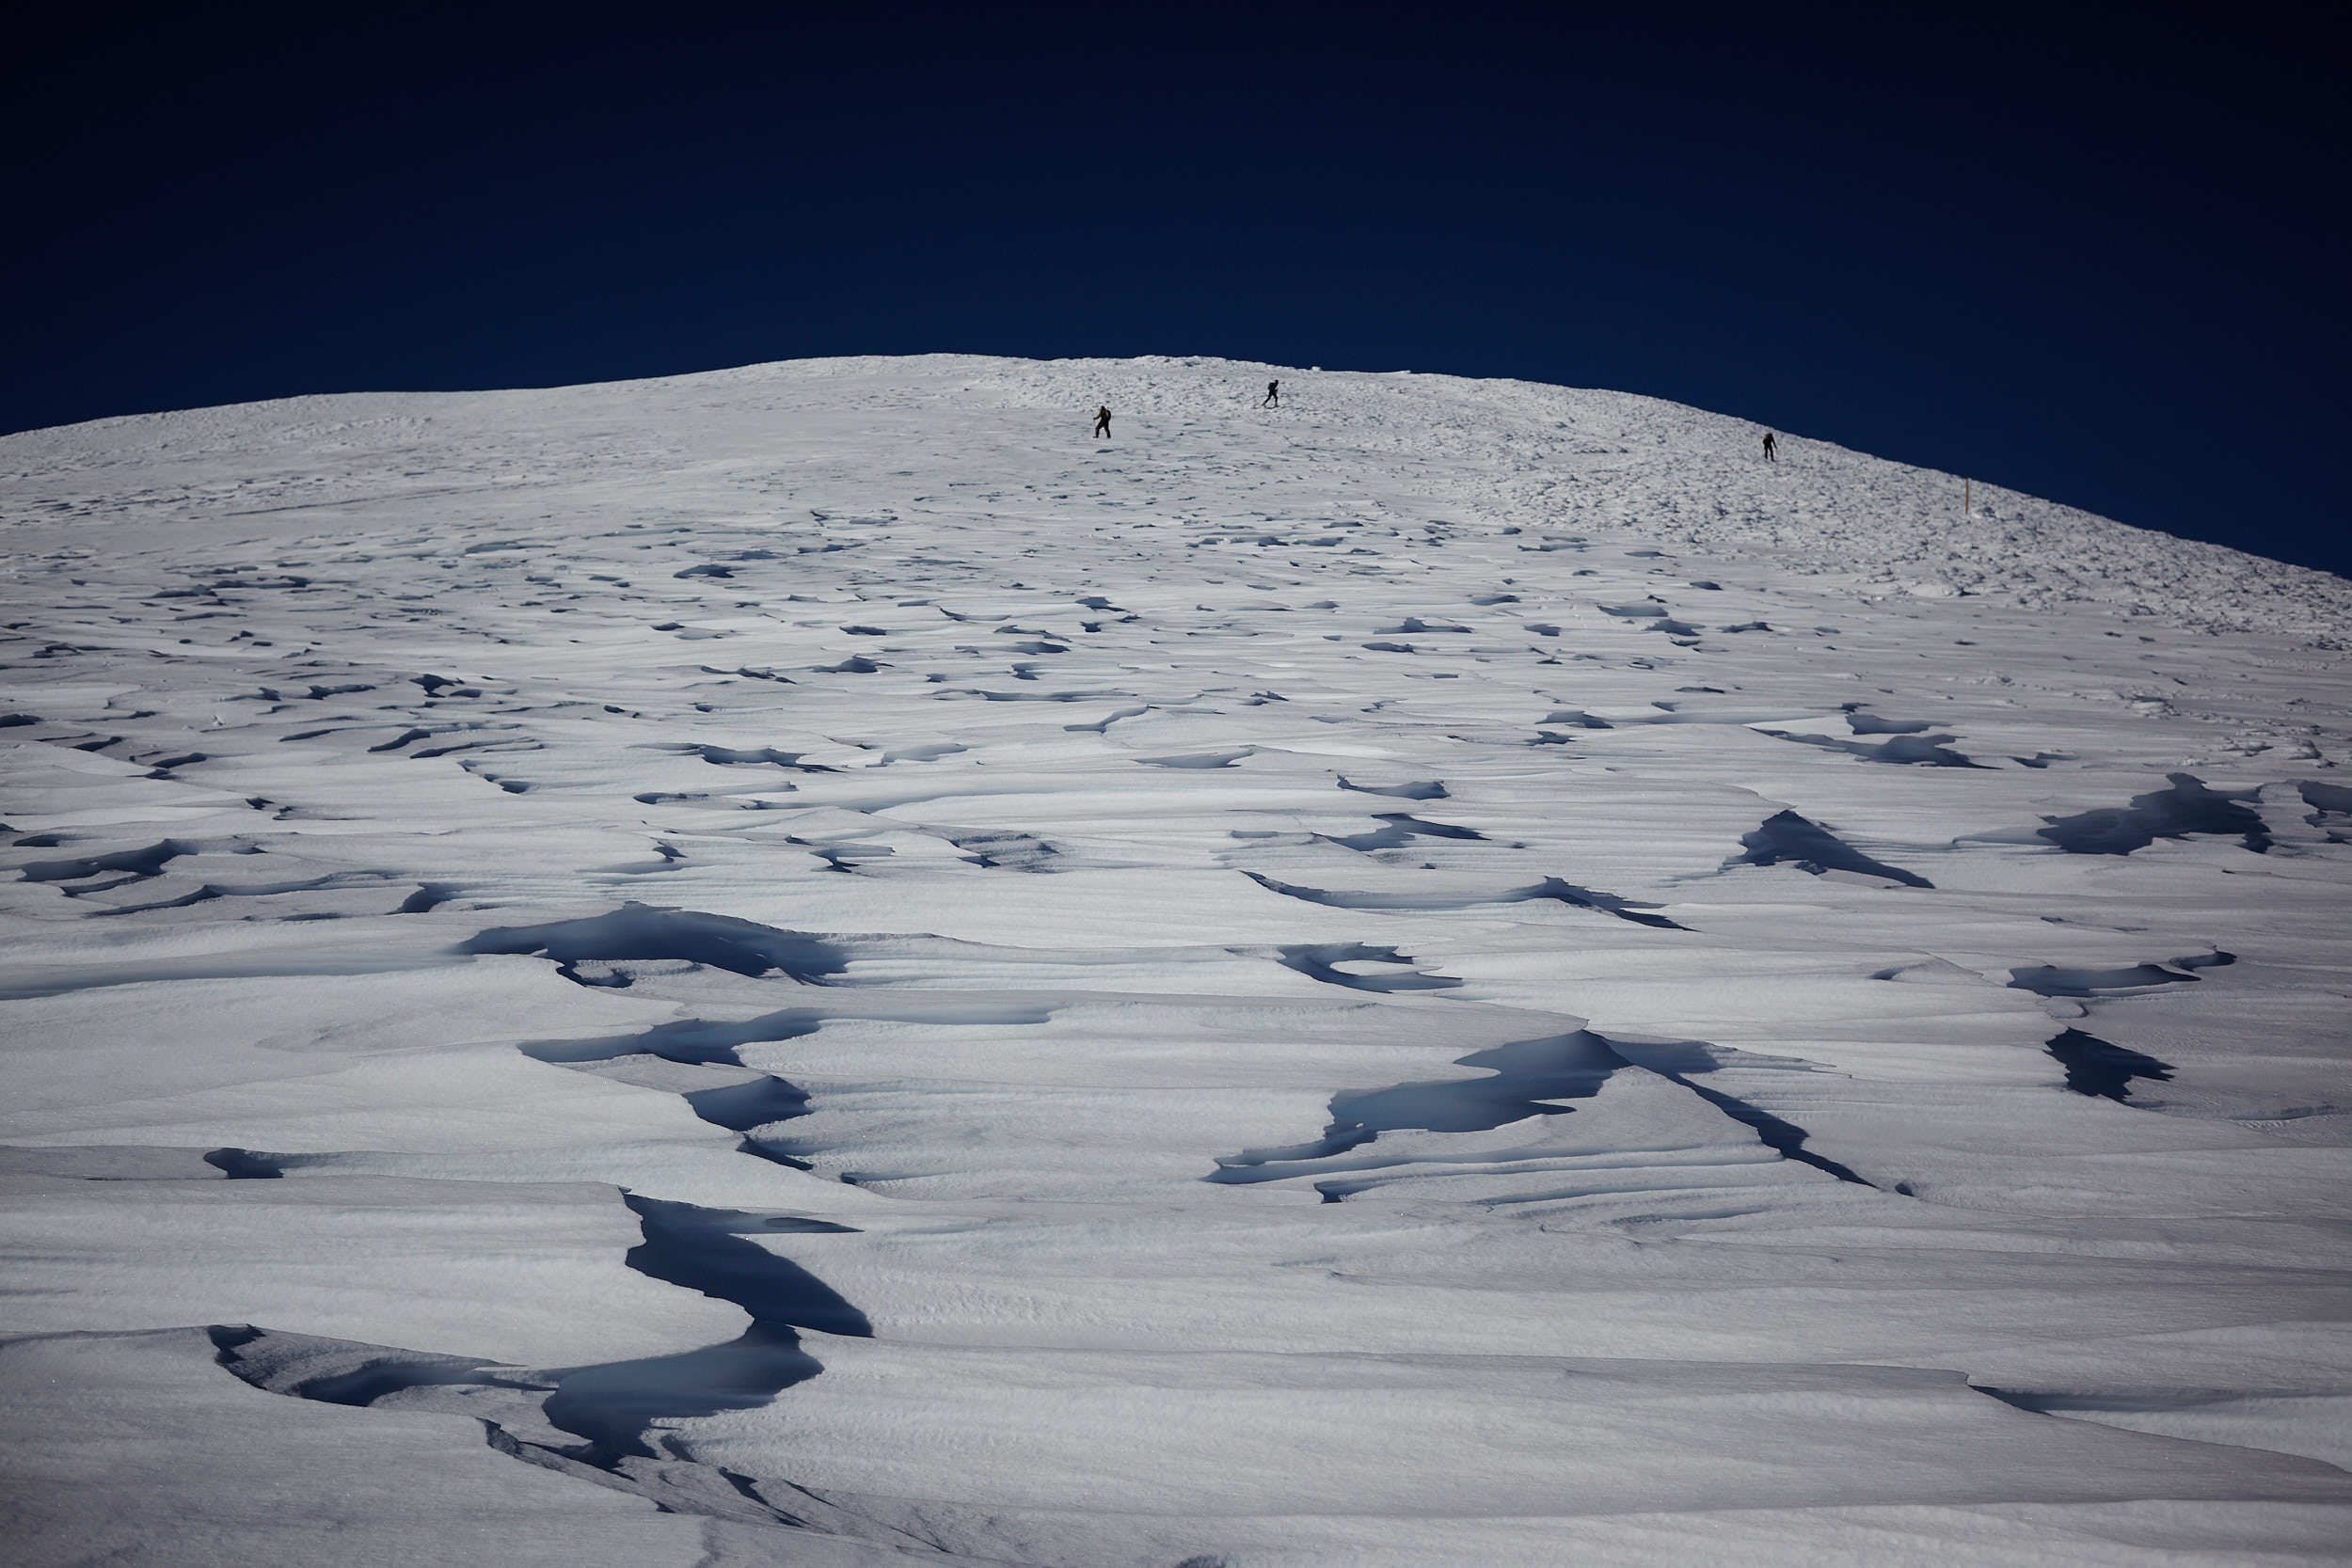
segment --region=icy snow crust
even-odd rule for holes
[[[2266,1562],[2337,1559],[2352,1531],[2347,971],[2352,971],[2352,584],[1980,488],[1841,451],[1666,404],[1561,388],[1181,360],[1048,363],[945,356],[796,363],[636,384],[497,394],[329,397],[112,421],[0,439],[8,578],[0,657],[0,1269],[7,1529],[19,1562],[1232,1565]]]

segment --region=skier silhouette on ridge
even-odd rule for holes
[[[1265,397],[1262,402],[1261,406],[1279,406],[1279,379],[1269,381]]]
[[[1111,411],[1104,405],[1098,405],[1094,433],[1096,437],[1107,438],[1110,435]]]
[[[1768,462],[1776,462],[1776,439],[1774,434],[1769,431],[1763,436],[1763,447],[1764,454]]]

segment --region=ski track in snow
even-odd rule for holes
[[[819,360],[549,392],[320,397],[0,437],[0,1000],[5,1514],[30,1560],[322,1563],[464,1555],[493,1562],[1128,1565],[2273,1561],[2332,1559],[2351,1533],[2352,756],[2352,584],[1994,490],[1963,520],[1951,479],[1788,436],[1768,467],[1746,423],[1619,393],[1196,361]]]

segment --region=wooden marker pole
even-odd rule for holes
[[[1964,476],[1963,481],[1963,517],[1969,515],[1971,508],[1970,499],[1970,492],[1971,481]]]

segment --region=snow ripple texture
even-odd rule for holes
[[[941,356],[809,362],[559,391],[329,397],[109,421],[0,438],[0,1521],[19,1562],[1215,1565],[2335,1561],[2351,1534],[2352,872],[2352,584],[2006,494],[1816,443],[1638,397],[1546,387],[1170,359],[1049,363]]]

